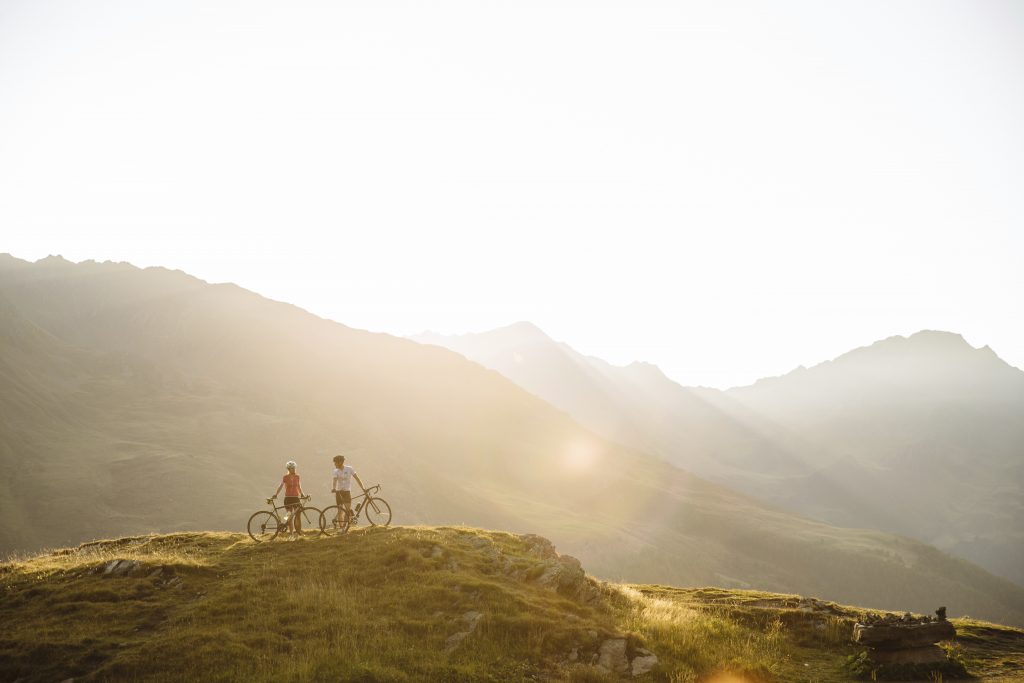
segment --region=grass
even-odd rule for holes
[[[830,682],[851,680],[840,665],[855,650],[847,643],[856,608],[757,591],[604,584],[582,577],[557,589],[543,583],[554,561],[523,536],[458,527],[357,530],[347,536],[256,544],[238,533],[186,533],[118,539],[0,563],[0,680],[233,681],[517,681],[538,680],[607,681],[616,677],[591,665],[606,638],[625,637],[631,654],[644,647],[658,655],[658,665],[638,680],[701,683],[784,681]],[[1024,669],[1024,632],[979,622],[961,621],[958,647],[970,670],[1007,682]],[[137,560],[141,566],[128,577],[107,577],[100,572],[114,559]]]

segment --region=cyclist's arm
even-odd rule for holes
[[[353,476],[359,485],[360,485],[361,489],[365,491],[365,486],[359,477],[355,472],[353,472]]]
[[[281,490],[284,485],[283,481],[279,486],[275,493],[272,497],[275,498],[277,497]]]
[[[333,493],[339,490],[338,487],[338,478],[336,475],[332,476],[332,487],[331,492]]]

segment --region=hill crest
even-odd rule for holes
[[[0,564],[0,616],[7,627],[0,641],[0,675],[7,680],[46,681],[63,679],[165,681],[190,679],[410,681],[414,680],[525,681],[703,680],[726,672],[745,683],[780,680],[850,681],[841,665],[859,650],[849,643],[853,623],[874,612],[809,598],[752,591],[604,583],[586,575],[576,560],[558,554],[546,538],[461,527],[362,528],[346,536],[255,544],[240,534],[197,532],[99,541]],[[982,677],[1024,663],[1024,631],[968,620],[954,620],[960,634],[952,650],[971,662],[972,672]],[[55,612],[64,615],[63,629],[44,628]]]

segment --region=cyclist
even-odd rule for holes
[[[351,505],[351,485],[353,477],[361,488],[365,491],[364,485],[352,466],[345,464],[345,455],[336,455],[333,459],[335,467],[332,474],[332,491],[336,498],[336,505],[344,510],[347,518],[351,518],[352,514]]]
[[[285,489],[284,505],[289,515],[288,524],[288,531],[295,533],[301,533],[301,516],[298,512],[301,504],[301,499],[304,495],[301,486],[300,476],[296,472],[297,464],[293,461],[288,461],[286,465],[287,473],[283,476],[282,481],[272,499],[276,499],[282,488]]]

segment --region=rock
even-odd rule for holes
[[[443,556],[443,550],[439,546],[435,545],[431,548],[430,557],[433,558],[439,558]]]
[[[604,640],[599,649],[597,666],[609,672],[618,673],[624,673],[628,670],[629,666],[626,656],[626,649],[627,643],[625,638],[613,638]]]
[[[637,656],[634,657],[631,664],[631,675],[635,677],[649,672],[657,665],[658,661],[657,656],[647,650],[641,648],[637,650]]]
[[[574,647],[571,651],[568,657],[568,661],[572,662],[576,662],[579,658],[579,647]]]
[[[566,555],[552,557],[544,561],[544,571],[533,581],[538,585],[551,589],[567,597],[573,598],[585,603],[589,603],[600,598],[599,590],[586,575],[579,560],[571,556]]]
[[[940,618],[926,617],[915,617],[908,612],[900,616],[889,614],[883,616],[867,615],[862,623],[855,624],[853,641],[870,649],[860,656],[876,666],[933,665],[940,664],[944,665],[949,661],[946,652],[934,643],[955,638],[957,629],[945,618],[944,608],[940,608],[935,614]]]
[[[533,534],[527,534],[521,537],[527,546],[527,552],[541,559],[554,559],[558,557],[555,547],[551,541],[543,537]]]
[[[125,576],[141,567],[140,562],[133,560],[120,559],[122,560],[112,560],[103,567],[102,574],[105,577],[118,577]]]
[[[894,624],[881,623],[876,625],[866,625],[858,624],[855,628],[853,641],[857,643],[871,648],[892,650],[921,647],[955,637],[957,631],[949,621],[937,621],[935,622],[922,622],[903,625],[902,623]]]
[[[927,645],[927,646],[890,650],[876,650],[871,653],[871,660],[877,664],[939,664],[947,661],[947,655],[945,651],[936,645]]]

